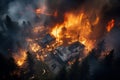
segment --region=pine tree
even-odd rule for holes
[[[110,51],[109,55],[106,56],[103,62],[107,65],[110,66],[108,65],[112,65],[112,64],[114,60],[113,61],[114,55],[114,50]]]
[[[13,26],[13,23],[10,17],[7,15],[5,21],[5,23],[8,29],[11,30],[12,30]]]
[[[98,58],[102,52],[105,51],[105,41],[103,40],[101,41],[97,44],[97,49],[96,51]]]
[[[23,68],[24,73],[23,71],[22,75],[23,79],[27,79],[28,80],[32,77],[33,77],[34,73],[34,69],[33,68],[34,64],[34,60],[32,54],[29,52],[27,52],[27,56],[26,60],[27,66],[24,70]]]

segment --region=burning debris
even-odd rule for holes
[[[27,0],[25,1],[15,0],[6,4],[8,4],[8,10],[3,11],[2,14],[0,11],[0,45],[1,43],[0,49],[0,53],[6,53],[6,55],[12,56],[14,59],[17,66],[21,69],[27,69],[28,73],[23,73],[23,75],[30,76],[31,79],[34,79],[36,77],[35,74],[39,70],[37,65],[44,63],[48,65],[42,66],[42,70],[40,72],[42,72],[42,76],[46,75],[47,73],[51,71],[51,72],[56,74],[64,67],[68,68],[74,66],[75,63],[76,65],[76,60],[78,60],[78,64],[81,65],[83,61],[83,65],[88,66],[89,61],[85,60],[89,57],[91,58],[91,55],[97,55],[97,58],[102,60],[103,57],[103,59],[111,53],[110,51],[115,48],[115,52],[116,54],[119,50],[119,46],[120,47],[118,43],[120,39],[114,40],[114,38],[118,37],[120,33],[120,29],[118,24],[120,24],[120,19],[118,19],[118,15],[116,11],[118,11],[120,8],[119,6],[114,6],[114,4],[119,5],[117,2],[120,2],[117,0],[114,1],[110,0],[97,0],[99,1],[92,0],[91,2],[88,0],[76,0],[78,1],[70,0],[68,3],[68,0],[53,1],[45,0],[40,0],[34,1],[32,0],[32,4],[31,1]],[[93,64],[99,63],[99,60],[94,62],[90,58],[90,62]],[[101,40],[105,40],[105,42],[100,42]],[[32,68],[29,70],[26,68],[28,67]],[[90,53],[92,50],[95,54]],[[45,66],[48,66],[47,69],[45,69]],[[2,10],[1,6],[0,5],[0,10]],[[114,15],[116,13],[117,17]],[[46,70],[48,69],[50,69],[50,71]],[[108,11],[111,10],[111,13]],[[108,14],[109,13],[109,15],[105,15]],[[33,61],[28,61],[31,60]],[[20,71],[19,74],[21,73]]]

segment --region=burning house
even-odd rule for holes
[[[47,70],[44,67],[47,66],[47,69],[48,69],[53,73],[57,74],[64,67],[72,67],[77,59],[79,59],[78,62],[80,66],[81,67],[77,67],[81,69],[82,73],[88,76],[88,73],[84,73],[89,69],[88,66],[92,67],[92,68],[91,72],[96,72],[92,70],[102,69],[98,66],[100,65],[106,68],[106,65],[111,58],[111,56],[109,56],[111,50],[114,49],[117,56],[118,57],[120,50],[119,38],[120,32],[120,5],[119,7],[120,1],[118,0],[90,0],[92,1],[86,0],[1,0],[0,7],[0,53],[5,54],[6,54],[7,58],[12,57],[14,62],[16,66],[20,69],[17,74],[20,76],[24,75],[28,77],[29,75],[24,72],[22,73],[21,69],[27,70],[26,69],[30,62],[34,64],[30,64],[32,71],[37,70],[44,73],[39,75],[43,76],[48,74]],[[107,61],[102,63],[98,62],[100,61],[106,57],[107,56],[108,56]],[[92,58],[94,54],[98,58],[90,59],[90,61],[87,61],[89,56]],[[44,62],[45,66],[41,67],[36,66],[36,62],[41,65]],[[6,79],[4,74],[2,79],[0,75],[0,80],[2,80]],[[111,67],[106,70],[117,68],[112,66],[112,68]],[[11,75],[10,76],[14,75],[16,71],[9,74]],[[90,80],[85,78],[86,79],[81,78],[83,79],[77,79],[80,80]],[[32,55],[28,56],[27,52],[28,52]],[[30,59],[29,63],[27,63],[28,58],[29,59]],[[31,57],[32,56],[32,60],[27,57]],[[33,74],[32,72],[31,74],[33,78],[34,78]],[[103,42],[99,42],[103,40],[105,41]],[[88,69],[87,69],[83,69],[86,68],[86,65]],[[90,77],[94,75],[92,74],[93,75],[89,75]],[[26,80],[27,78],[25,79],[21,79],[22,80]],[[94,61],[94,60],[98,60],[99,61]],[[15,80],[19,80],[20,79],[15,79]],[[45,80],[47,79],[43,79],[41,80]],[[63,80],[65,79],[61,79],[59,80]],[[111,65],[110,62],[109,65]],[[117,59],[113,60],[114,61]],[[37,69],[40,68],[42,69]],[[37,79],[40,80],[42,79]]]
[[[84,49],[85,46],[82,44],[78,42],[74,42],[76,43],[73,43],[65,47],[64,46],[60,46],[58,47],[49,54],[48,53],[48,58],[47,56],[45,61],[48,65],[51,71],[54,71],[52,72],[57,73],[62,67],[67,65],[68,63],[69,62],[75,59],[76,59],[76,58],[81,56],[82,57]]]
[[[40,45],[44,48],[52,42],[55,41],[55,37],[54,39],[50,34],[46,34],[45,37],[42,38],[42,40],[40,40]]]

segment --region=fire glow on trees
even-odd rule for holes
[[[15,60],[17,65],[20,66],[22,66],[25,62],[27,56],[26,51],[27,50],[24,50],[20,49],[19,52],[19,54],[15,54],[14,57]]]

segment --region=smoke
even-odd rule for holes
[[[23,22],[21,21],[29,21],[30,19],[30,21],[34,19],[35,15],[31,10],[27,10],[25,5],[20,2],[16,1],[15,2],[11,2],[9,5],[8,14],[13,20],[18,22],[21,23]],[[30,5],[29,8],[33,10],[33,9]]]
[[[114,30],[113,28],[110,33],[108,33],[105,37],[106,48],[111,49],[111,50],[114,49],[115,51],[115,57],[118,57],[120,54],[119,55],[120,49],[120,45],[119,40],[120,42],[120,37],[118,37],[120,34],[120,29],[117,25],[115,28],[114,26]]]
[[[86,13],[87,15],[89,12],[89,16],[98,15],[99,15],[101,10],[104,5],[109,4],[110,0],[98,0],[100,1],[92,0],[93,1],[85,0],[76,0],[78,1],[71,0],[67,1],[69,0],[62,0],[58,1],[52,0],[53,1],[47,0],[35,0],[37,1],[31,0],[33,1],[28,0],[24,1],[25,0],[17,0],[10,2],[8,6],[8,11],[7,9],[8,13],[7,13],[14,21],[18,21],[21,25],[22,21],[27,21],[34,22],[36,18],[35,9],[38,8],[46,7],[47,8],[46,11],[54,12],[57,11],[58,13],[58,14],[57,18],[51,17],[53,18],[46,16],[48,17],[41,16],[41,20],[44,20],[44,22],[49,22],[47,21],[53,22],[51,21],[55,22],[54,21],[57,23],[63,22],[64,20],[64,13],[68,12],[73,11],[77,12],[83,9],[84,9],[84,10]]]
[[[108,0],[97,0],[99,1],[94,0],[88,1],[90,0],[75,0],[77,1],[71,0],[62,0],[58,1],[54,0],[26,0],[27,1],[21,0],[17,0],[10,2],[8,6],[7,14],[11,16],[10,17],[15,21],[18,21],[20,25],[23,21],[29,21],[33,23],[34,22],[38,19],[38,17],[35,12],[35,9],[39,8],[46,7],[46,11],[51,13],[52,12],[58,11],[56,12],[58,13],[57,17],[51,17],[43,15],[40,15],[40,21],[37,22],[41,23],[40,22],[44,24],[48,23],[49,26],[50,23],[54,23],[54,24],[58,23],[62,23],[64,20],[64,14],[67,12],[72,12],[70,11],[77,13],[79,11],[83,10],[88,16],[88,17],[91,21],[91,22],[95,20],[96,16],[102,16],[103,14],[103,7],[105,6],[109,6],[109,8],[110,8],[119,0],[114,1]],[[114,4],[112,4],[113,2]]]
[[[35,0],[37,1],[31,0],[33,1],[29,0],[25,0],[27,1],[21,0],[16,0],[14,1],[9,3],[8,8],[8,12],[7,13],[12,19],[13,20],[19,22],[19,24],[22,24],[23,21],[30,21],[32,23],[35,21],[36,17],[35,9],[41,7],[42,4],[42,6],[45,5],[45,1],[41,0]]]

